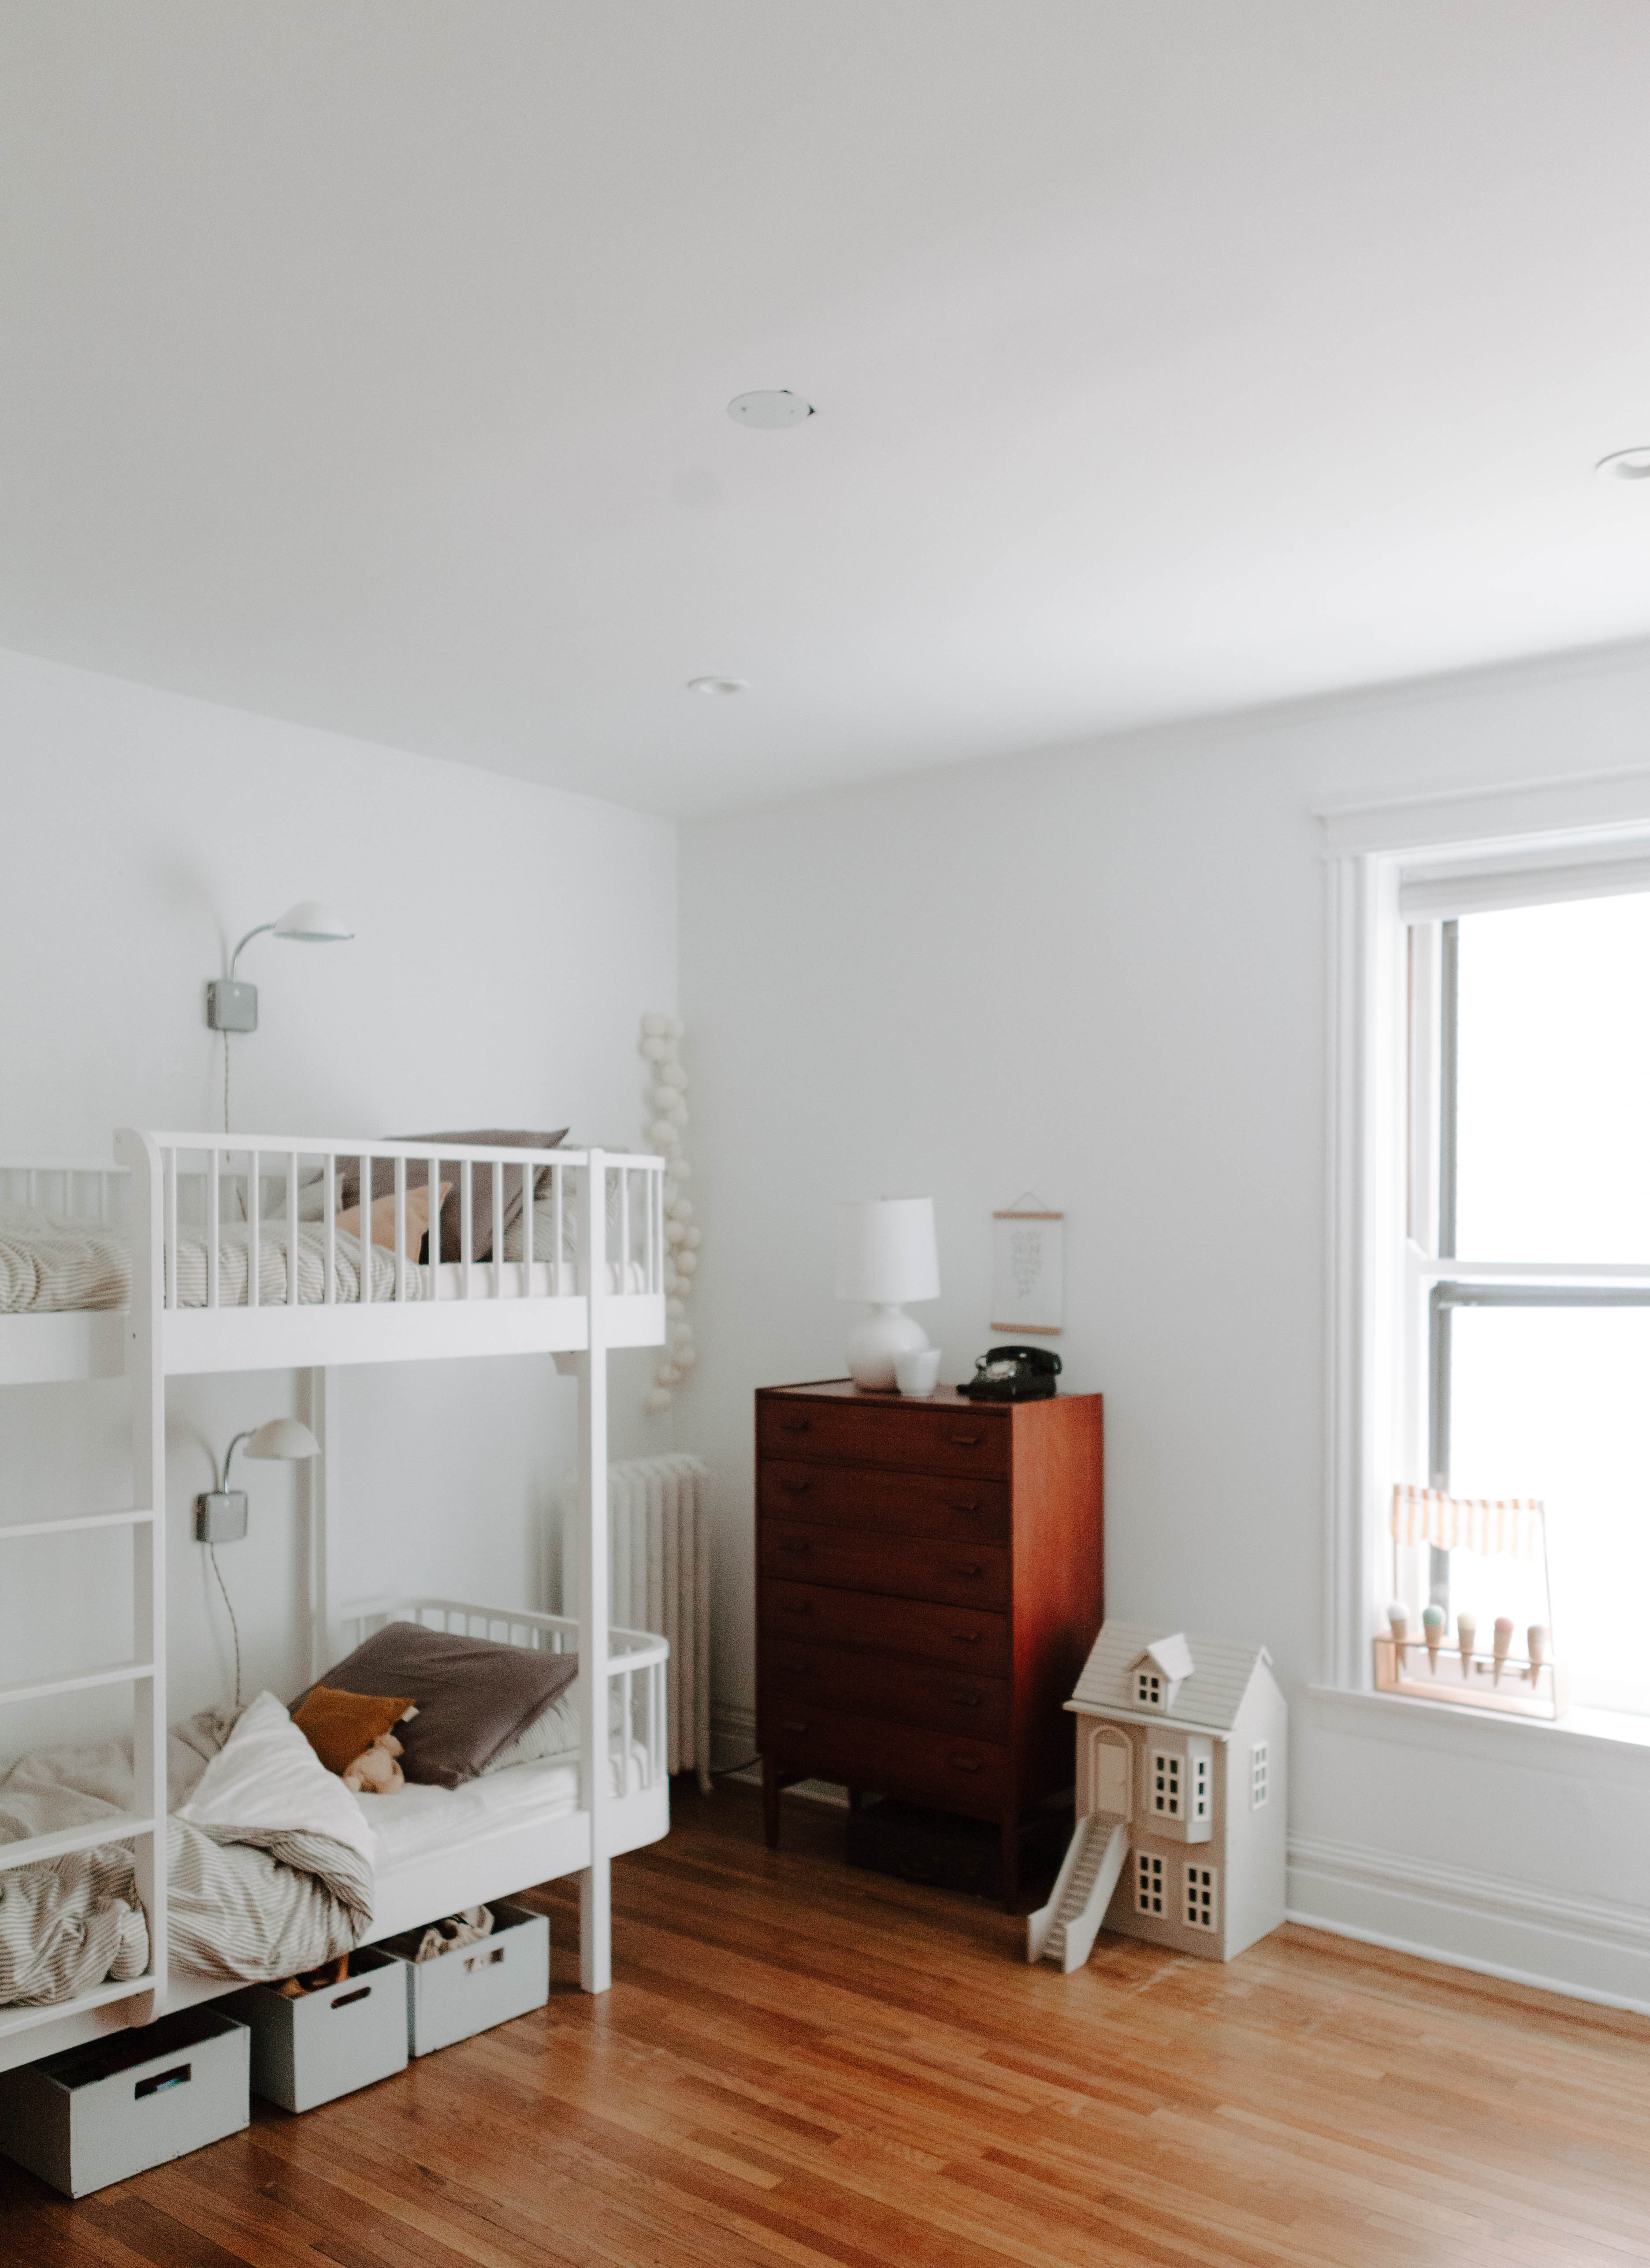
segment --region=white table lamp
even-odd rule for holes
[[[849,1202],[837,1206],[836,1235],[836,1295],[839,1300],[870,1302],[874,1311],[853,1328],[847,1344],[847,1364],[855,1385],[865,1390],[893,1391],[895,1356],[927,1348],[928,1341],[920,1325],[902,1312],[902,1303],[936,1298],[940,1291],[933,1202],[925,1197]]]

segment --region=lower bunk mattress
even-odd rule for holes
[[[578,1808],[578,1716],[570,1694],[557,1705],[567,1749],[489,1771],[455,1790],[410,1785],[392,1794],[356,1795],[322,1769],[278,1700],[262,1694],[240,1716],[207,1711],[174,1728],[168,1741],[168,1910],[173,1971],[223,1982],[276,1980],[320,1965],[364,1941],[375,1915],[398,1905],[409,1871],[482,1837],[570,1815]],[[129,1846],[114,1842],[30,1867],[0,1871],[0,2006],[50,2006],[144,1973],[150,1948]],[[135,1789],[130,1743],[112,1742],[38,1750],[19,1759],[0,1782],[0,1842],[93,1826],[100,1817],[134,1814]],[[644,1783],[645,1752],[630,1742],[610,1756],[614,1795],[631,1794]]]

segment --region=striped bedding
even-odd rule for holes
[[[123,1233],[100,1222],[59,1219],[38,1211],[0,1207],[0,1315],[125,1307],[130,1297],[130,1246]],[[223,1227],[218,1237],[219,1305],[247,1306],[251,1239],[247,1224]],[[321,1223],[299,1222],[296,1232],[298,1304],[321,1304],[326,1290],[325,1228]],[[283,1220],[263,1226],[259,1238],[259,1306],[287,1304],[286,1225]],[[208,1249],[203,1235],[185,1230],[179,1234],[178,1306],[202,1308],[207,1304]],[[335,1236],[334,1297],[340,1303],[357,1302],[360,1296],[361,1247],[357,1238],[341,1232]],[[389,1300],[394,1293],[395,1256],[385,1247],[372,1246],[371,1290],[373,1300]],[[423,1297],[422,1271],[408,1269],[406,1298]]]
[[[283,1977],[318,1965],[359,1943],[372,1915],[376,1843],[355,1798],[322,1766],[277,1699],[264,1693],[237,1720],[208,1711],[176,1728],[169,1738],[168,1904],[173,1965],[211,1977],[254,1981]],[[48,2006],[103,1983],[140,1976],[148,1961],[148,1932],[136,1891],[129,1847],[114,1843],[40,1866],[0,1871],[0,2004]],[[19,1759],[0,1783],[0,1842],[93,1824],[102,1815],[132,1811],[135,1795],[129,1745],[114,1742],[40,1751]]]

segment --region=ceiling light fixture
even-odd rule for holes
[[[727,406],[727,416],[736,423],[754,429],[777,430],[798,425],[816,414],[812,404],[788,388],[749,391],[734,398]]]
[[[699,676],[688,681],[687,689],[692,693],[710,696],[737,695],[749,689],[748,681],[731,677],[715,676]]]
[[[1650,446],[1641,446],[1613,453],[1600,460],[1594,469],[1601,476],[1629,481],[1650,480]]]

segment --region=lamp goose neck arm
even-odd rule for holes
[[[236,1448],[243,1442],[250,1439],[254,1429],[246,1429],[233,1437],[225,1453],[223,1462],[222,1477],[219,1486],[222,1491],[228,1491],[231,1462]]]
[[[229,972],[230,979],[233,979],[235,968],[240,952],[257,936],[273,930],[276,924],[272,921],[256,926],[246,933],[237,945],[232,956]]]

